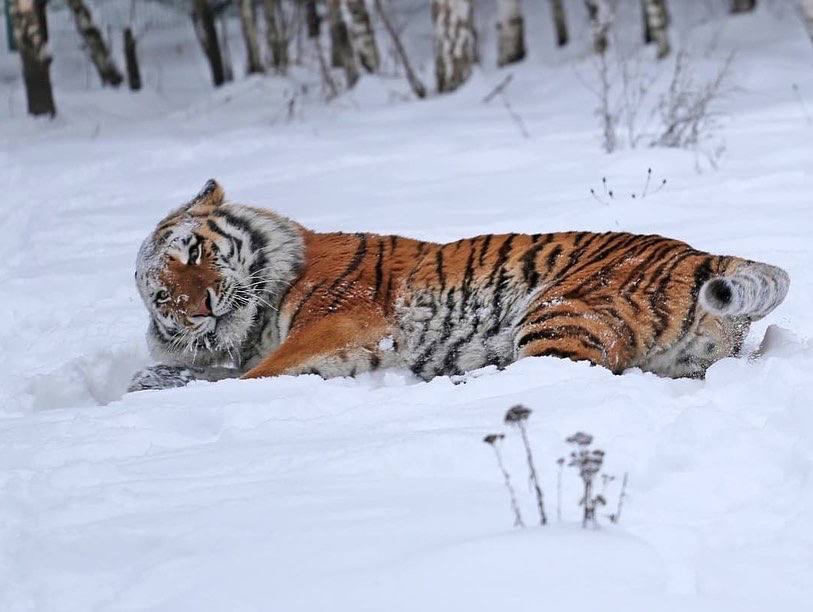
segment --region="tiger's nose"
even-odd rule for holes
[[[192,317],[206,317],[213,316],[211,294],[211,290],[207,289],[196,306],[192,306],[188,314]]]

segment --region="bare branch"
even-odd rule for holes
[[[400,39],[399,35],[393,27],[389,18],[382,6],[381,0],[374,0],[375,8],[391,39],[397,55],[404,68],[407,80],[413,92],[417,98],[422,99],[426,96],[426,88],[417,76],[412,68],[405,50]]]

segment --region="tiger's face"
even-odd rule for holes
[[[210,365],[228,362],[239,363],[241,345],[270,302],[278,283],[272,275],[275,267],[269,260],[269,252],[276,236],[258,212],[245,213],[243,208],[223,203],[223,189],[214,181],[210,181],[191,202],[165,218],[140,248],[136,269],[136,284],[151,317],[148,339],[153,355],[165,362],[187,365]]]

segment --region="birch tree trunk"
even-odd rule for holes
[[[131,91],[137,91],[141,89],[141,78],[137,55],[136,40],[132,32],[132,28],[126,27],[123,31],[123,47],[125,58],[128,85]]]
[[[594,50],[599,54],[604,54],[608,45],[608,34],[611,23],[610,9],[605,0],[585,0],[585,5],[588,13]]]
[[[800,0],[800,6],[802,14],[805,20],[805,24],[807,28],[808,33],[811,39],[811,42],[813,42],[813,0]]]
[[[92,62],[96,68],[103,85],[109,85],[117,87],[122,83],[123,77],[113,61],[108,48],[99,29],[93,21],[92,15],[84,0],[65,0],[73,14],[77,29],[86,47]]]
[[[380,61],[374,33],[371,23],[370,16],[364,0],[344,0],[346,11],[350,40],[359,62],[369,74],[378,70]]]
[[[11,0],[9,8],[10,21],[14,38],[21,60],[23,77],[26,93],[28,113],[35,116],[42,115],[54,116],[56,112],[49,73],[51,58],[47,50],[46,40],[42,21],[37,11],[34,0]]]
[[[476,35],[474,28],[472,0],[432,0],[431,5],[434,32],[436,86],[440,93],[453,91],[469,79],[477,56]]]
[[[263,5],[266,24],[266,34],[267,44],[270,51],[272,64],[275,70],[283,74],[286,72],[289,63],[288,48],[288,35],[281,4],[281,0],[263,0]]]
[[[341,7],[341,0],[328,0],[328,14],[330,26],[331,44],[331,62],[334,67],[344,68],[348,88],[353,87],[358,80],[359,73],[349,35],[348,29],[343,17]]]
[[[644,17],[646,25],[645,29],[648,34],[651,41],[657,43],[657,58],[662,59],[668,55],[670,51],[670,46],[667,28],[669,20],[666,4],[666,0],[644,0]]]
[[[192,18],[195,32],[200,44],[209,64],[214,86],[219,88],[225,81],[225,74],[223,60],[217,35],[214,14],[207,0],[193,0]]]
[[[498,0],[498,18],[497,22],[498,42],[498,55],[497,62],[498,66],[503,66],[523,60],[526,54],[524,30],[524,23],[519,0]]]
[[[218,18],[220,29],[220,33],[222,60],[223,66],[224,78],[226,82],[230,82],[234,80],[234,73],[230,50],[228,21],[224,11],[220,11]]]
[[[556,35],[557,46],[561,47],[566,45],[568,41],[568,33],[566,20],[566,16],[562,0],[550,0],[552,14]]]
[[[331,66],[335,68],[342,67],[342,55],[343,51],[341,47],[343,43],[342,29],[346,33],[346,28],[341,15],[340,4],[340,0],[326,0],[328,13],[327,14],[331,47],[330,49],[331,55]],[[349,45],[349,36],[346,43]]]
[[[749,12],[754,9],[756,4],[756,0],[732,0],[731,9],[731,13],[735,14],[740,13]]]
[[[248,74],[262,73],[264,70],[257,32],[256,15],[253,0],[238,0],[238,7],[243,37],[245,42],[247,59],[246,72]]]

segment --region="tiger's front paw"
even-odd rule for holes
[[[141,370],[134,375],[128,387],[127,392],[147,390],[157,390],[170,388],[181,387],[198,378],[194,370],[186,367],[180,366],[156,365]]]

